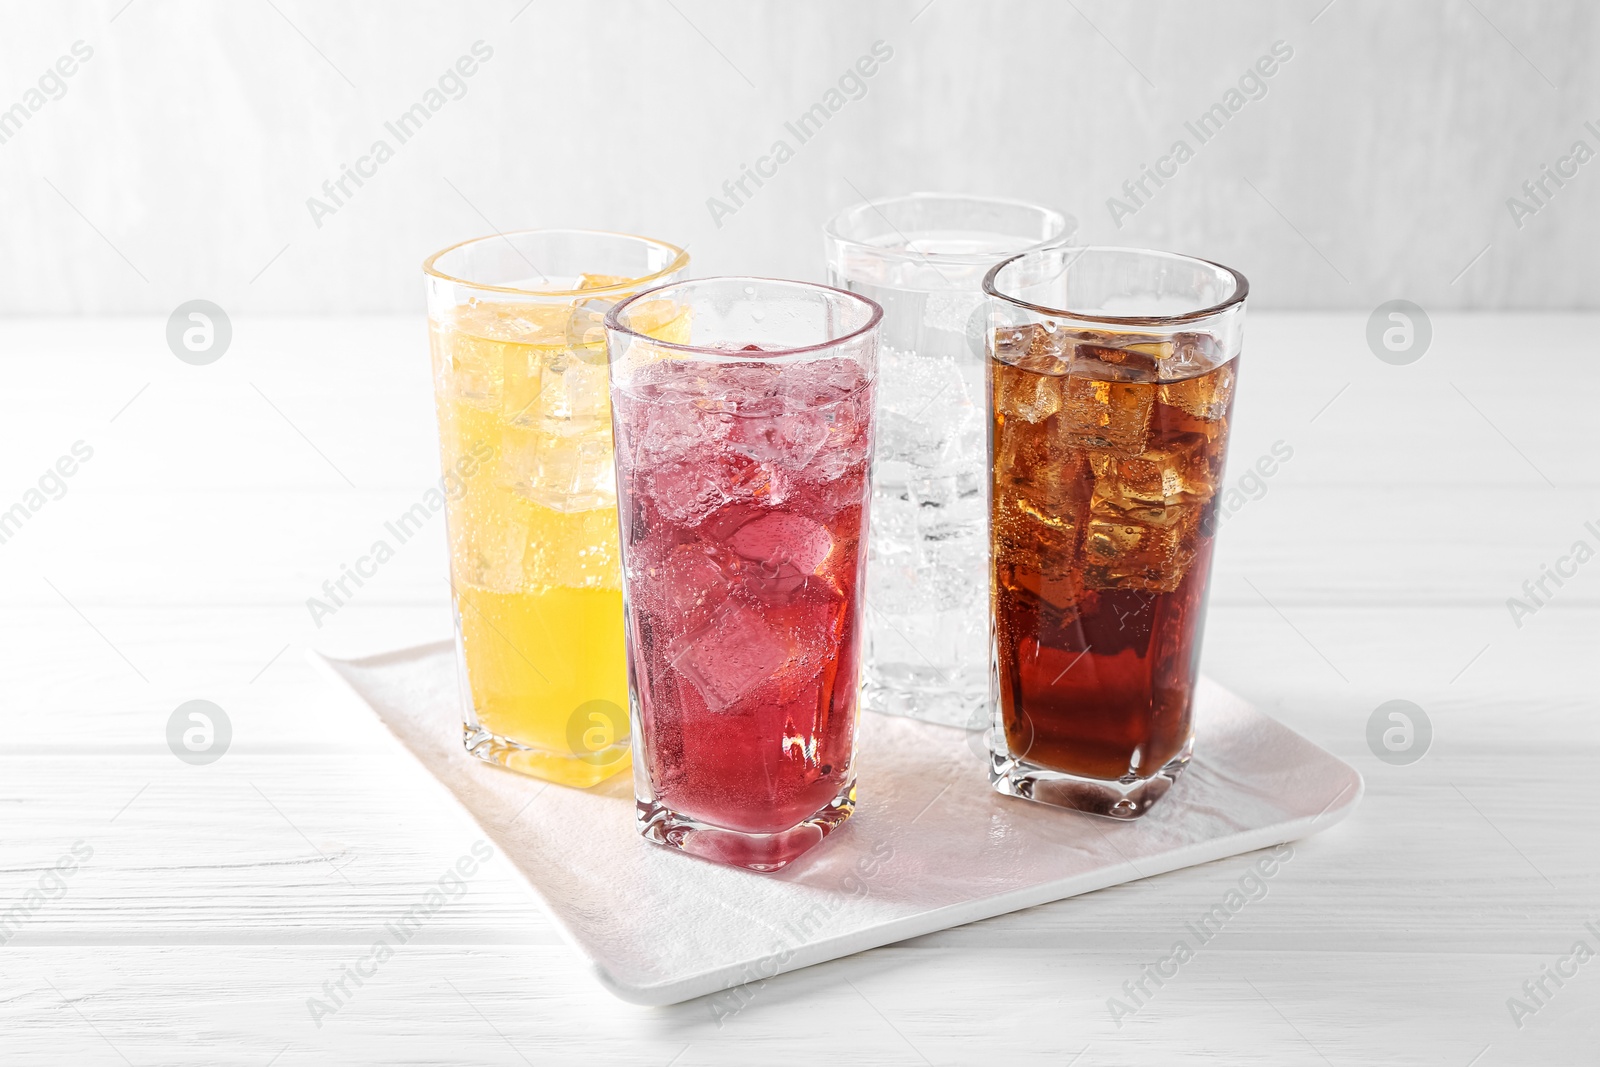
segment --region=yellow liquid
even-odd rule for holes
[[[458,626],[472,708],[467,734],[474,755],[551,781],[585,788],[629,766],[628,706],[606,352],[599,308],[584,301],[471,303],[430,324]],[[638,304],[633,323],[661,340],[688,341],[688,311],[663,300]],[[592,285],[617,281],[596,276],[579,284]]]
[[[452,578],[463,658],[472,704],[468,741],[475,755],[562,784],[588,787],[625,768],[629,761],[626,679],[607,376],[603,343],[589,316],[569,305],[481,305],[458,308],[449,319],[432,323],[435,381],[448,507]]]
[[[473,703],[479,723],[490,732],[520,745],[498,760],[515,769],[567,785],[590,786],[629,765],[628,730],[621,594],[619,590],[553,588],[543,592],[503,594],[467,587],[458,590],[458,609]]]

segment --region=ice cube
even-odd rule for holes
[[[903,462],[926,467],[934,467],[943,463],[951,441],[945,427],[936,420],[929,420],[886,409],[881,414],[878,430],[876,452],[880,463]]]
[[[1084,452],[1072,442],[1066,441],[1048,425],[1013,424],[1007,428],[998,445],[997,467],[999,482],[1016,488],[1047,512],[1072,501],[1087,503],[1092,485]]]
[[[1086,578],[1090,584],[1102,588],[1129,588],[1155,591],[1168,579],[1167,567],[1175,547],[1175,538],[1171,530],[1130,521],[1115,521],[1097,517],[1089,520],[1086,530],[1084,553]]]
[[[1060,331],[1063,344],[1070,353],[1074,364],[1085,362],[1103,363],[1113,368],[1120,366],[1126,369],[1120,372],[1113,369],[1106,372],[1113,376],[1132,379],[1147,372],[1153,375],[1161,362],[1171,358],[1176,350],[1176,335],[1063,327]]]
[[[453,394],[481,406],[501,408],[507,374],[536,372],[541,353],[560,349],[565,344],[566,326],[572,310],[564,305],[473,303],[455,309],[447,319],[435,325],[449,355],[448,366],[440,369],[450,380],[446,383]]]
[[[734,710],[733,706],[773,676],[791,657],[791,649],[762,612],[731,598],[715,612],[704,626],[680,637],[668,649],[671,665],[699,691],[709,711],[720,712]]]
[[[710,465],[719,490],[726,501],[740,503],[752,503],[774,506],[782,503],[788,498],[791,486],[789,474],[786,468],[774,463],[761,463],[737,453],[723,452]]]
[[[1224,361],[1223,345],[1213,336],[1202,333],[1186,332],[1173,335],[1171,350],[1163,359],[1160,370],[1162,379],[1166,381],[1188,379],[1218,366]]]
[[[1030,325],[1002,326],[996,329],[993,336],[992,349],[994,357],[1013,366],[1026,353],[1032,342],[1035,331],[1042,327]]]
[[[804,574],[815,573],[833,548],[833,539],[827,528],[806,516],[778,511],[765,514],[741,526],[729,539],[729,546],[743,558],[770,564],[790,563]]]
[[[916,580],[924,611],[939,611],[960,610],[982,614],[987,594],[987,578],[983,564],[986,549],[980,531],[968,530],[973,536],[923,542],[923,563],[918,569]]]
[[[1159,362],[1164,345],[1156,344],[1134,344],[1118,347],[1107,346],[1091,343],[1080,343],[1075,348],[1071,374],[1109,381],[1155,381],[1159,376]]]
[[[591,365],[558,348],[509,345],[505,358],[504,450],[499,462],[501,484],[514,488],[529,499],[559,511],[572,512],[607,506],[614,502],[609,401],[605,368]]]
[[[669,521],[693,527],[727,504],[780,503],[788,497],[789,485],[785,472],[736,453],[723,453],[700,459],[635,465],[634,478],[642,493]]]
[[[1001,327],[995,333],[995,355],[1001,362],[1038,374],[1060,376],[1068,373],[1072,356],[1072,342],[1070,333],[1041,323],[1017,327]]]
[[[829,653],[833,635],[841,631],[845,600],[836,586],[826,578],[810,582],[798,595],[785,602],[768,606],[765,610],[766,621],[787,647],[787,656],[774,675],[778,686],[776,697],[779,703],[789,703],[809,684],[814,682]]]
[[[644,494],[662,515],[675,523],[695,525],[726,500],[713,474],[702,465],[693,463],[678,463],[640,471],[639,476],[645,487]]]
[[[998,460],[994,492],[997,514],[1009,520],[1021,538],[1017,543],[1023,547],[1040,538],[1061,540],[1068,545],[1074,542],[1091,494],[1093,482],[1082,450],[1068,446],[1048,428],[1017,424],[1008,428]]]
[[[1003,415],[1018,417],[1029,423],[1038,423],[1061,410],[1063,378],[1044,374],[1035,374],[1018,371],[1001,372],[998,385],[997,408]]]
[[[708,613],[721,605],[726,598],[729,580],[718,560],[714,547],[702,543],[685,543],[674,546],[664,560],[642,566],[644,580],[638,583],[637,594],[656,616],[680,631],[702,627],[708,618]]]
[[[995,525],[996,559],[1001,568],[1001,579],[1012,589],[1020,589],[1061,609],[1072,607],[1080,598],[1081,586],[1077,573],[1079,547],[1085,520],[1085,505],[1075,502],[1046,509],[1023,494],[1008,492],[997,496]]]
[[[824,479],[837,479],[852,469],[858,474],[863,472],[871,442],[870,429],[870,408],[864,396],[829,405],[820,411],[828,430],[827,437],[818,451],[816,471]]]
[[[859,508],[866,502],[867,492],[865,482],[868,467],[863,459],[840,453],[823,451],[813,471],[822,480],[813,497],[819,502],[818,514],[837,514],[852,508]]]
[[[1122,508],[1184,503],[1205,503],[1215,492],[1211,444],[1203,435],[1188,433],[1153,436],[1142,455],[1132,456],[1113,451],[1091,450],[1086,454],[1094,479],[1094,499]]]
[[[700,536],[714,542],[724,542],[743,525],[766,511],[760,504],[749,502],[732,502],[719,507],[706,517],[698,527]]]
[[[1105,381],[1074,375],[1064,380],[1059,421],[1064,432],[1089,444],[1114,448],[1133,455],[1141,453],[1145,448],[1156,387],[1153,383]]]
[[[562,512],[576,512],[612,506],[615,501],[615,482],[611,433],[596,428],[585,436],[575,436],[512,424],[505,428],[500,468],[505,483],[527,498],[545,507]]]
[[[928,608],[926,593],[918,582],[918,554],[915,548],[903,542],[878,549],[867,569],[867,601],[871,610],[891,615],[900,615]]]
[[[496,406],[507,421],[531,423],[538,417],[537,404],[545,385],[545,358],[550,350],[524,345],[504,345],[501,358],[504,370],[503,389],[496,397]]]
[[[651,380],[658,388],[694,397],[698,409],[734,412],[750,412],[780,410],[777,405],[762,407],[761,402],[777,396],[780,371],[778,367],[767,363],[743,362],[714,364],[696,360],[672,360],[657,365]]]
[[[1083,555],[1085,583],[1093,588],[1169,592],[1175,590],[1185,574],[1192,555],[1193,532],[1198,519],[1198,508],[1182,505],[1167,505],[1120,512],[1109,508],[1094,508],[1086,524]]]
[[[710,415],[697,411],[691,404],[674,397],[660,400],[631,399],[627,404],[628,417],[619,423],[624,446],[636,467],[646,468],[664,462],[679,462],[694,456],[696,452],[722,436],[731,417]]]
[[[1077,502],[1070,502],[1062,506],[1046,508],[1024,494],[1014,492],[1005,494],[1000,510],[1003,519],[1007,519],[1009,539],[1020,547],[1039,550],[1041,561],[1052,546],[1069,557],[1084,526],[1085,506]]]
[[[940,512],[949,510],[955,505],[959,494],[958,479],[954,473],[943,472],[914,477],[907,482],[907,490],[918,506],[918,528],[925,529],[929,522],[929,516],[937,516]]]
[[[805,469],[829,436],[829,426],[822,412],[815,410],[784,410],[784,401],[775,397],[769,402],[779,407],[770,414],[751,414],[742,409],[734,421],[727,438],[728,448],[764,463],[780,464],[792,470]]]
[[[878,389],[877,455],[880,462],[904,462],[923,467],[936,467],[947,460],[953,440],[967,420],[972,419],[971,404],[954,362],[927,358],[920,354],[886,347],[880,351],[880,383]],[[833,409],[853,413],[866,407],[853,398],[835,404]]]
[[[867,377],[861,366],[853,359],[832,357],[787,367],[780,373],[778,392],[788,400],[791,408],[810,409],[843,399],[867,384]]]
[[[1157,398],[1160,403],[1181,410],[1194,417],[1208,421],[1219,421],[1226,415],[1234,384],[1234,375],[1231,367],[1225,367],[1214,372],[1178,381],[1165,382],[1158,387]]]
[[[1125,456],[1113,451],[1090,450],[1087,454],[1089,464],[1094,476],[1094,499],[1108,501],[1120,507],[1135,504],[1165,504],[1163,472],[1159,465],[1144,457]]]
[[[747,589],[765,601],[786,599],[806,584],[821,568],[833,549],[833,540],[826,527],[804,516],[783,512],[769,512],[741,526],[728,540],[728,545],[745,563],[741,569]]]
[[[1160,468],[1163,494],[1168,503],[1204,504],[1212,498],[1217,490],[1222,464],[1222,443],[1193,432],[1154,437],[1144,456]]]
[[[499,409],[501,402],[503,372],[506,350],[520,351],[520,346],[505,344],[456,332],[451,324],[440,324],[435,327],[440,356],[436,363],[437,387],[441,395],[456,397],[472,405],[487,409]]]
[[[606,368],[575,357],[569,351],[543,352],[536,369],[528,372],[524,381],[520,375],[509,375],[506,399],[506,417],[513,423],[525,425],[547,424],[550,430],[559,432],[565,424],[572,424],[573,432],[581,432],[595,424],[608,424],[610,420],[608,380]],[[532,361],[531,354],[527,360],[517,360],[507,366]]]

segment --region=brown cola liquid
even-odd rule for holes
[[[1191,735],[1193,698],[1237,358],[1218,364],[1215,341],[1202,334],[1157,338],[1091,333],[1059,334],[1037,325],[1001,331],[988,370],[994,417],[990,428],[992,591],[1000,706],[1011,754],[1045,768],[1098,779],[1151,776],[1179,753]]]

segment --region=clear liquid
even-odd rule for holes
[[[925,291],[852,279],[834,281],[881,303],[885,312],[879,356],[877,427],[867,586],[865,704],[874,710],[966,727],[981,726],[988,707],[986,539],[983,337],[987,324],[986,304],[975,282],[969,291]]]

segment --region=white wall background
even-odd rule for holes
[[[916,189],[986,192],[1050,203],[1078,216],[1089,239],[1162,246],[1231,263],[1251,277],[1256,307],[1361,308],[1402,296],[1432,308],[1593,308],[1600,305],[1600,161],[1589,163],[1519,229],[1505,201],[1581,139],[1600,151],[1600,8],[1587,2],[1304,0],[1286,3],[924,0],[739,3],[732,0],[494,0],[448,4],[239,0],[7,3],[0,35],[0,110],[12,107],[80,39],[94,55],[0,147],[0,315],[166,313],[181,300],[207,296],[231,311],[386,312],[421,308],[420,260],[433,249],[494,229],[566,224],[638,231],[690,246],[696,274],[735,272],[820,278],[819,224],[851,200]],[[1195,119],[1280,39],[1294,49],[1262,98],[1251,102],[1119,231],[1105,201],[1171,145]],[[706,203],[880,39],[894,57],[741,211],[715,226]],[[336,213],[315,226],[305,201],[386,133],[382,124],[411,106],[480,38],[494,57]]]

